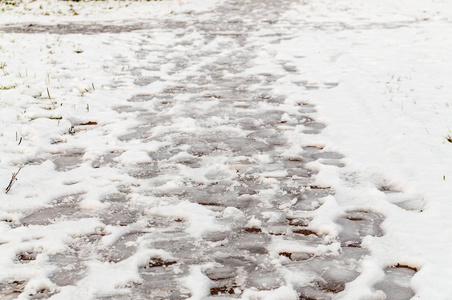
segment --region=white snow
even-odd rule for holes
[[[452,292],[446,282],[451,276],[452,267],[450,258],[452,227],[450,215],[452,187],[450,183],[452,161],[451,157],[452,145],[447,139],[451,133],[451,86],[452,30],[449,24],[452,14],[450,1],[330,1],[326,0],[297,5],[286,16],[292,22],[299,22],[304,29],[296,38],[283,42],[278,49],[280,57],[300,56],[304,57],[293,61],[300,71],[299,77],[309,81],[338,83],[338,87],[306,93],[306,101],[317,106],[316,119],[329,125],[322,132],[324,150],[338,151],[344,154],[346,167],[341,169],[322,165],[317,180],[332,186],[337,191],[334,197],[343,209],[361,208],[383,213],[386,219],[383,225],[385,236],[365,239],[365,246],[371,251],[373,263],[382,268],[399,263],[419,269],[411,283],[418,299],[447,299]],[[377,189],[381,186],[386,186],[403,193],[412,200],[409,207],[416,209],[406,211],[392,204],[395,199]],[[364,285],[351,283],[342,295],[344,299],[368,298],[369,294],[356,293]],[[356,282],[367,276],[371,268],[363,263],[364,271]],[[303,136],[305,145],[311,144],[308,136]],[[312,30],[312,26],[319,26],[324,30]],[[378,281],[377,274],[371,280]]]
[[[207,232],[224,231],[230,230],[228,227],[216,222],[215,217],[220,213],[215,213],[205,207],[186,201],[182,201],[175,205],[161,206],[154,208],[148,210],[148,214],[153,215],[170,216],[176,218],[180,218],[188,222],[187,233],[195,237],[200,237]]]
[[[248,290],[243,294],[242,299],[250,300],[254,299],[267,300],[294,300],[298,299],[298,296],[294,289],[290,286],[284,286],[277,289],[269,291],[254,291]]]
[[[202,1],[198,0],[156,1],[151,5],[145,1],[114,1],[110,0],[99,2],[84,1],[80,2],[70,2],[54,0],[46,1],[35,1],[26,0],[22,1],[11,1],[16,3],[15,5],[1,4],[0,9],[2,13],[1,25],[10,25],[17,24],[19,19],[22,24],[34,23],[47,24],[77,22],[85,22],[100,21],[105,22],[110,25],[122,24],[126,23],[130,24],[149,21],[149,18],[165,17],[172,14],[187,13],[198,11],[210,10],[214,7],[215,1],[211,0]],[[130,17],[135,15],[135,19]]]
[[[450,281],[452,277],[452,200],[452,85],[452,2],[428,0],[410,1],[321,0],[294,4],[281,20],[294,25],[289,39],[261,48],[246,75],[269,72],[283,77],[272,85],[271,94],[288,96],[281,108],[281,125],[297,123],[295,106],[302,103],[315,105],[314,119],[327,125],[319,135],[303,133],[306,127],[300,124],[295,132],[286,134],[293,140],[293,146],[282,152],[285,157],[302,160],[301,152],[309,146],[344,154],[343,167],[325,164],[326,158],[307,165],[317,172],[316,185],[333,187],[335,194],[322,199],[319,208],[307,214],[312,218],[308,228],[332,241],[341,230],[334,220],[350,210],[363,210],[381,213],[385,218],[382,237],[365,237],[362,244],[370,253],[360,263],[360,275],[338,295],[338,299],[382,299],[383,293],[372,288],[384,275],[384,268],[398,264],[418,269],[410,283],[418,299],[449,299],[452,292]],[[115,108],[131,104],[126,101],[137,94],[158,93],[172,81],[200,72],[212,58],[208,58],[183,74],[171,74],[175,66],[170,60],[156,70],[144,70],[141,76],[161,78],[144,88],[135,86],[129,71],[140,65],[132,52],[140,49],[137,45],[150,39],[138,31],[97,35],[80,35],[0,33],[0,183],[7,187],[13,173],[22,168],[11,190],[0,195],[0,281],[28,280],[22,295],[36,294],[39,290],[58,291],[51,299],[88,299],[126,292],[128,285],[142,281],[137,271],[153,257],[172,259],[171,253],[147,248],[147,244],[127,242],[126,246],[137,248],[136,253],[119,263],[101,262],[94,257],[88,257],[86,276],[76,284],[58,288],[48,277],[56,268],[49,263],[48,255],[69,252],[69,246],[78,236],[106,234],[101,240],[105,248],[138,228],[107,226],[91,213],[109,206],[103,199],[142,181],[126,173],[125,168],[153,164],[152,155],[172,142],[122,140],[141,124],[136,110],[120,113]],[[0,27],[33,24],[46,25],[97,22],[110,25],[131,25],[171,18],[186,19],[191,12],[212,10],[217,1],[184,0],[155,2],[127,1],[65,2],[67,1],[22,1],[17,5],[0,4]],[[243,222],[248,228],[260,228],[263,222],[277,220],[278,215],[270,212],[247,220],[239,209],[229,207],[220,213],[190,202],[170,198],[157,200],[145,194],[147,189],[163,192],[178,191],[183,187],[182,175],[204,183],[232,179],[241,167],[238,162],[232,169],[224,164],[224,156],[194,171],[180,164],[177,175],[137,187],[129,195],[132,204],[145,207],[145,217],[181,218],[187,225],[186,233],[197,239],[208,233],[231,231],[235,222]],[[52,215],[47,225],[35,224],[15,227],[25,216],[54,204],[67,203],[79,195],[82,200],[75,207],[90,217],[76,222]],[[276,238],[266,248],[275,255],[282,252],[302,252],[317,255],[337,255],[341,249],[338,243],[314,246]],[[184,110],[203,110],[194,104],[189,107],[174,106],[171,112],[176,125],[155,127],[153,138],[174,131],[192,133],[197,131],[197,121],[179,116]],[[192,266],[183,284],[195,300],[208,296],[211,283],[201,266]],[[272,291],[245,290],[241,299],[297,299],[296,290],[288,284]],[[153,33],[154,43],[143,45],[156,53],[174,45],[178,31]],[[256,195],[264,201],[275,195],[271,185],[288,174],[286,170],[270,169],[261,175],[269,187]],[[39,253],[34,261],[18,266],[15,256],[27,251]],[[72,169],[70,163],[56,163],[49,159],[68,153],[79,166]],[[214,51],[227,45],[229,37],[216,37],[208,46]],[[181,152],[170,159],[174,164],[197,158],[187,152]],[[213,126],[222,126],[228,119],[219,116],[201,120]],[[297,68],[297,73],[287,73],[278,62],[286,59]],[[274,162],[269,155],[257,154],[252,158],[264,165]],[[203,41],[197,32],[183,37],[200,45]],[[172,49],[180,56],[189,55],[186,48],[180,45]],[[268,31],[253,33],[251,40],[265,39]],[[97,161],[118,163],[120,167],[96,166]],[[233,104],[237,107],[246,107],[250,104],[244,99]],[[287,282],[297,281],[296,272],[287,274]],[[306,82],[305,87],[296,87],[290,82]],[[172,101],[186,101],[188,96],[178,96]],[[221,224],[220,218],[232,220],[230,225]],[[145,63],[159,61],[150,54]],[[239,137],[242,130],[228,128]],[[209,92],[202,92],[201,97],[214,97]],[[263,112],[270,108],[263,105],[256,110]],[[400,193],[385,193],[384,188]],[[213,99],[209,106],[219,105]]]
[[[202,266],[194,266],[190,268],[190,273],[185,279],[183,283],[186,288],[190,290],[192,295],[189,299],[194,300],[200,300],[210,295],[210,291],[211,281],[202,271]]]

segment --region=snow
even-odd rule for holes
[[[189,0],[167,1],[163,2],[157,1],[151,5],[145,1],[114,1],[110,0],[99,2],[84,1],[82,2],[68,2],[55,0],[45,1],[26,1],[10,1],[17,3],[14,5],[3,4],[0,8],[2,12],[2,16],[1,25],[16,25],[19,18],[21,23],[28,24],[38,23],[42,24],[67,23],[71,22],[84,23],[95,21],[100,22],[105,22],[110,25],[127,23],[132,24],[136,22],[144,22],[148,21],[150,17],[166,17],[170,14],[187,13],[211,10],[216,2],[212,0],[203,1],[195,0]],[[131,16],[136,16],[132,21]]]
[[[318,278],[302,268],[317,268],[304,264],[312,257],[325,260],[345,257],[342,267],[357,272],[334,297],[338,299],[383,299],[388,296],[380,289],[403,287],[404,298],[412,291],[415,299],[448,299],[452,293],[449,281],[452,276],[451,168],[452,58],[451,1],[373,1],[351,0],[290,1],[290,8],[271,27],[263,21],[258,32],[249,32],[247,49],[232,37],[239,32],[224,30],[207,41],[203,32],[159,28],[160,23],[183,21],[191,25],[211,21],[222,1],[181,0],[177,1],[105,1],[79,2],[39,0],[0,5],[0,179],[6,188],[13,173],[22,168],[9,192],[0,194],[0,287],[20,282],[19,300],[44,293],[52,299],[91,299],[114,296],[133,297],[130,287],[147,283],[143,271],[154,258],[178,277],[179,296],[192,299],[209,299],[215,282],[205,274],[219,266],[207,261],[211,257],[228,258],[263,244],[271,261],[252,256],[263,277],[248,279],[256,288],[233,286],[235,299],[299,299],[298,289]],[[359,256],[346,254],[340,236],[352,234],[342,220],[355,211],[381,219],[381,233],[371,231],[378,227],[373,222],[359,242]],[[233,91],[247,90],[264,99],[284,99],[277,105],[263,101],[257,104],[247,97],[232,100],[229,108],[222,108],[223,95],[211,83],[213,74],[226,81],[266,77],[269,83],[263,91],[261,84],[242,82]],[[309,221],[304,228],[309,234],[301,240],[290,240],[284,235],[261,240],[259,235],[244,238],[231,247],[228,235],[244,229],[255,232],[290,234],[291,229],[278,227],[285,216]],[[244,193],[233,200],[215,193],[229,183],[225,190],[237,188],[234,182],[253,163],[261,189],[252,194]],[[266,129],[256,134],[250,149],[270,140],[269,119],[280,134],[275,138],[276,152],[268,153],[268,147],[247,156],[239,154],[253,127]],[[214,62],[237,59],[237,49],[254,53],[242,70],[225,69],[204,75]],[[55,31],[55,24],[85,26],[89,34],[13,32],[19,28],[42,28]],[[290,177],[285,184],[298,194],[326,192],[297,210],[297,199],[280,192],[280,182]],[[293,175],[280,164],[280,157],[292,162],[305,162],[303,170],[316,175],[306,184],[304,176]],[[208,186],[203,205],[190,201],[189,187]],[[196,150],[181,140],[195,138],[201,131],[206,139]],[[57,272],[70,272],[69,283],[56,284],[52,276]],[[165,156],[164,175],[152,177],[159,156]],[[206,89],[202,90],[188,79],[205,75]],[[164,99],[153,96],[182,88],[188,91]],[[183,265],[198,250],[203,250],[196,265]],[[249,113],[237,121],[227,114],[248,109]],[[192,55],[196,60],[180,72],[179,64]],[[235,156],[221,156],[221,149],[237,147]],[[219,135],[232,144],[208,143]],[[315,122],[300,122],[303,109]],[[255,20],[235,18],[227,22],[248,24]],[[174,234],[174,240],[166,241],[164,234]],[[239,271],[237,285],[246,281]],[[102,33],[99,24],[108,25],[109,29]],[[247,209],[233,208],[234,201]],[[199,158],[218,150],[218,155]],[[173,250],[159,249],[163,243]],[[186,256],[177,252],[188,248]],[[162,282],[173,284],[162,275]],[[194,96],[207,101],[192,101]],[[156,239],[145,238],[155,233]]]
[[[380,267],[391,266],[398,262],[419,269],[412,281],[418,299],[446,299],[451,292],[447,290],[444,278],[450,277],[450,219],[449,215],[451,186],[448,182],[452,162],[450,158],[451,145],[447,140],[450,130],[450,85],[446,84],[452,74],[450,64],[452,44],[448,22],[452,16],[449,1],[396,1],[365,2],[361,1],[318,1],[304,6],[296,6],[295,10],[287,14],[288,20],[299,21],[308,26],[320,25],[325,30],[303,32],[299,37],[282,43],[279,55],[303,55],[303,59],[294,62],[301,71],[300,76],[312,80],[338,82],[337,87],[309,94],[309,102],[317,105],[319,111],[316,115],[329,125],[323,130],[324,148],[344,153],[346,167],[332,172],[329,166],[320,167],[319,182],[328,183],[336,190],[335,198],[342,208],[363,207],[384,213],[386,218],[383,227],[385,236],[366,239],[365,244]],[[382,186],[388,186],[405,194],[422,212],[401,209],[389,203],[397,201],[377,189]],[[354,291],[360,289],[362,285],[350,286],[344,293],[344,297],[350,299],[357,297]]]
[[[298,299],[298,296],[292,288],[288,286],[284,287],[281,287],[277,289],[270,291],[248,291],[244,293],[242,299],[248,299],[246,300],[257,299],[268,300],[272,299],[277,300],[284,300],[282,299],[293,300]]]
[[[170,216],[172,217],[186,219],[189,225],[186,230],[191,235],[195,237],[201,237],[205,233],[211,231],[225,231],[229,230],[229,228],[219,224],[216,224],[215,217],[215,213],[208,209],[204,207],[186,201],[182,201],[175,205],[163,206],[156,208],[150,209],[147,214],[155,215]]]
[[[201,266],[194,266],[196,267],[191,267],[189,276],[184,280],[184,285],[190,290],[192,295],[189,299],[194,300],[199,300],[209,296],[210,292],[211,281],[208,277],[203,274]]]

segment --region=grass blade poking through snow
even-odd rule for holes
[[[50,93],[48,87],[47,89],[47,93],[51,104],[53,108],[54,110],[55,108],[55,106],[52,100],[51,99]]]

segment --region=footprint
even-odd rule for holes
[[[384,192],[386,194],[388,201],[395,205],[396,205],[405,210],[415,211],[420,212],[422,212],[424,203],[423,200],[413,197],[409,196],[404,193],[391,188],[386,186],[382,186],[381,188],[380,186],[380,191]]]
[[[376,290],[380,290],[384,292],[387,299],[408,300],[415,296],[410,284],[411,279],[417,271],[417,269],[413,267],[405,265],[397,264],[397,265],[385,269],[385,276],[383,280],[375,285],[374,287]]]

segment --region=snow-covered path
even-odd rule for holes
[[[360,173],[355,161],[345,158],[323,132],[326,125],[317,110],[316,100],[344,93],[335,70],[328,69],[310,45],[303,45],[301,40],[324,35],[340,36],[347,24],[323,22],[301,22],[303,16],[294,16],[295,0],[240,1],[231,0],[197,7],[162,9],[151,18],[142,11],[155,3],[131,3],[117,20],[64,19],[58,26],[42,17],[0,27],[2,42],[0,64],[4,76],[0,80],[1,136],[2,153],[0,175],[5,182],[22,166],[12,189],[0,200],[0,295],[2,299],[285,299],[409,299],[415,295],[412,278],[424,263],[425,256],[402,255],[410,243],[401,238],[397,249],[380,237],[401,234],[392,229],[417,219],[423,208],[422,200],[407,194],[384,178],[380,183]],[[388,223],[384,231],[385,214],[399,218],[400,223]],[[63,14],[68,4],[53,3]],[[388,22],[385,26],[397,28],[406,23]],[[83,10],[83,4],[74,4],[69,10]],[[317,68],[327,70],[322,79]],[[310,63],[302,66],[306,54]],[[336,61],[335,52],[327,58]],[[429,289],[418,282],[417,288]],[[389,250],[387,259],[381,254]]]

